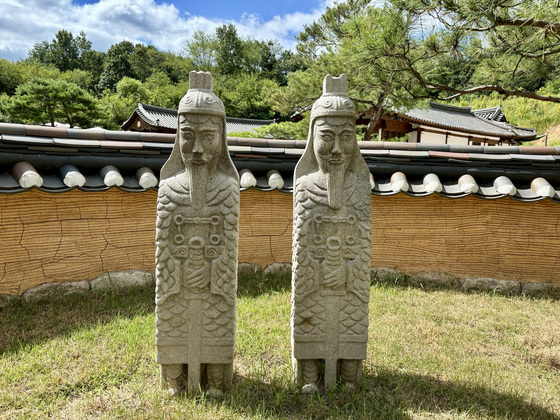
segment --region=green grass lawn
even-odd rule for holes
[[[342,389],[310,397],[302,396],[291,382],[289,328],[290,300],[289,276],[266,277],[260,274],[242,277],[239,288],[237,346],[233,391],[222,398],[212,399],[204,395],[167,398],[160,391],[154,353],[154,290],[141,289],[102,293],[31,303],[14,300],[0,312],[0,418],[125,419],[231,419],[297,418],[324,419],[560,419],[560,305],[558,301],[486,294],[468,294],[452,291],[426,291],[399,285],[373,283],[371,290],[369,344],[362,386],[356,393]]]

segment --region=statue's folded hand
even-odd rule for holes
[[[187,280],[186,284],[188,288],[198,291],[202,291],[196,289],[204,289],[208,284],[211,278],[207,274],[206,266],[191,272],[187,276]]]

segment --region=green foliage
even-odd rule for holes
[[[360,109],[371,108],[377,118],[388,108],[403,110],[418,105],[419,101],[427,99],[451,100],[465,94],[492,91],[504,97],[518,96],[546,101],[560,102],[557,93],[550,98],[539,89],[558,77],[560,66],[560,41],[555,30],[560,24],[560,11],[555,0],[528,2],[484,0],[477,1],[449,0],[394,0],[383,2],[368,0],[349,0],[329,7],[323,15],[299,34],[296,59],[305,69],[288,74],[288,86],[277,90],[271,97],[272,108],[284,114],[297,110],[306,110],[320,93],[318,88],[326,72],[335,75],[346,73],[349,77],[349,95]]]
[[[19,63],[0,58],[0,93],[5,93],[11,95],[15,93],[17,86],[23,82],[23,77],[21,73]]]
[[[125,77],[135,78],[134,71],[130,59],[135,50],[134,45],[129,41],[121,41],[120,43],[112,45],[109,49],[107,55],[107,60],[103,72],[100,77],[98,88],[99,92],[107,89],[115,91],[118,82]]]
[[[257,128],[252,132],[244,131],[246,132],[232,132],[227,135],[231,137],[254,138],[267,138],[297,140],[306,140],[308,136],[309,126],[309,112],[304,117],[304,119],[296,123],[290,121],[275,123]]]
[[[211,71],[216,64],[216,58],[218,45],[218,41],[215,34],[208,34],[200,30],[196,30],[193,34],[190,40],[187,41],[183,51],[184,54],[191,59],[195,67],[200,71]]]
[[[35,78],[17,87],[15,95],[5,107],[8,114],[13,121],[41,124],[49,122],[53,127],[55,121],[61,121],[67,123],[71,128],[78,124],[85,127],[90,126],[94,120],[104,116],[103,110],[89,93],[74,83],[69,83],[62,79]]]
[[[91,51],[91,42],[87,40],[86,35],[83,31],[75,38],[70,31],[63,30],[59,30],[50,44],[46,41],[35,43],[28,53],[31,60],[35,60],[46,65],[53,65],[63,72],[80,68],[84,69],[84,65],[81,59],[87,52]]]
[[[274,118],[274,111],[272,110],[268,99],[270,92],[276,90],[278,86],[276,82],[268,79],[264,79],[253,73],[241,73],[233,75],[223,76],[218,75],[214,80],[214,90],[216,94],[223,102],[225,106],[227,115],[233,117],[268,119]]]
[[[216,27],[216,64],[221,74],[230,75],[237,73],[243,70],[244,47],[242,39],[237,35],[237,30],[233,24]]]

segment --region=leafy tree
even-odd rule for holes
[[[375,112],[364,138],[368,137],[385,107],[404,108],[415,105],[421,100],[432,99],[449,101],[470,93],[496,92],[503,96],[518,96],[545,101],[560,102],[560,97],[543,94],[538,91],[555,72],[560,54],[560,41],[557,36],[560,14],[556,1],[519,2],[515,0],[481,0],[473,1],[451,0],[389,0],[383,3],[370,0],[349,0],[330,7],[317,21],[306,27],[298,37],[298,60],[308,69],[288,76],[288,89],[277,91],[272,100],[276,109],[292,107],[306,109],[319,92],[309,84],[320,87],[320,79],[327,71],[336,74],[346,72],[349,76],[349,93],[360,107],[371,107]]]
[[[228,116],[234,117],[264,119],[269,119],[274,118],[275,113],[272,109],[269,99],[271,92],[275,91],[278,87],[277,82],[267,79],[261,78],[255,73],[238,73],[240,74],[226,76],[218,75],[215,79],[214,90],[223,102]]]
[[[113,44],[109,49],[107,53],[107,60],[102,74],[101,75],[98,87],[100,91],[107,89],[114,91],[118,82],[125,77],[135,78],[134,70],[131,61],[131,57],[135,50],[135,46],[129,41],[124,40],[117,44]]]
[[[216,60],[218,45],[218,40],[216,34],[208,34],[200,30],[196,30],[193,34],[190,40],[187,41],[183,50],[184,54],[191,59],[196,68],[201,71],[210,71],[216,64]]]
[[[87,40],[86,35],[83,31],[76,37],[70,32],[63,29],[58,31],[51,43],[46,41],[35,43],[28,53],[30,59],[34,60],[47,65],[51,64],[55,66],[62,72],[85,67],[81,61],[82,56],[91,50],[91,42]]]
[[[143,82],[155,71],[160,70],[162,65],[166,58],[166,54],[152,45],[136,44],[133,53],[129,59],[131,66],[132,74],[134,74],[138,80]]]
[[[17,87],[23,80],[22,76],[17,64],[6,59],[0,58],[0,94],[5,93],[10,95],[14,94]]]
[[[165,55],[165,59],[160,66],[161,71],[162,71],[168,76],[172,83],[179,83],[188,81],[188,76],[191,71],[197,69],[197,68],[190,57],[183,57],[177,54],[168,51]]]
[[[104,113],[101,107],[89,93],[74,83],[69,83],[61,79],[34,78],[16,88],[16,94],[5,108],[10,117],[14,120],[35,123],[44,123],[49,122],[53,127],[56,120],[65,121],[71,128],[78,124],[90,126],[95,119],[103,117]]]
[[[216,28],[216,37],[217,41],[216,52],[216,64],[220,73],[225,75],[229,75],[237,73],[243,70],[244,52],[244,47],[242,39],[238,36],[236,27],[232,24]]]

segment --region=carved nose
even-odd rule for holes
[[[193,153],[199,153],[199,154],[204,152],[203,145],[202,147],[202,142],[197,138],[196,137],[193,147]]]
[[[331,153],[334,154],[341,154],[340,142],[339,139],[335,139]]]

